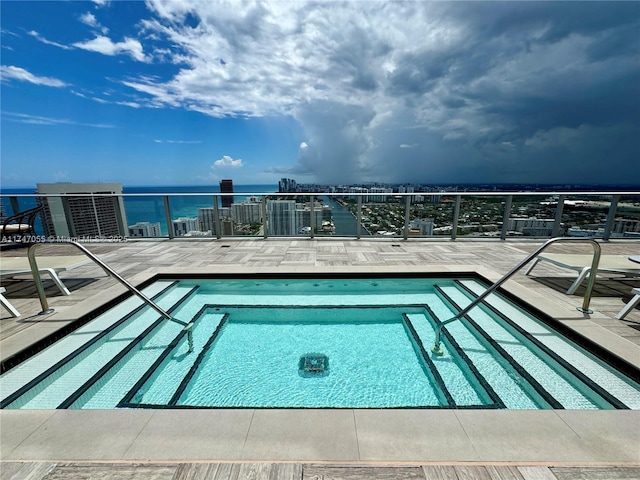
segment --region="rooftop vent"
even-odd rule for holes
[[[318,377],[323,377],[329,375],[329,360],[326,355],[318,353],[308,353],[300,357],[299,364],[299,375],[305,378]]]

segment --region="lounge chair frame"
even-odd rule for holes
[[[0,287],[0,302],[5,309],[10,313],[12,317],[16,317],[20,316],[20,315],[19,311],[15,308],[3,294],[7,291],[4,287]]]
[[[524,273],[529,276],[535,266],[541,261],[545,261],[560,267],[570,269],[578,272],[578,276],[566,292],[567,296],[573,294],[591,271],[590,255],[552,254],[545,254],[537,257],[531,265]],[[629,260],[627,255],[601,255],[596,274],[604,273],[619,274],[627,276],[640,276],[640,265]]]
[[[3,240],[12,240],[16,241],[25,238],[36,237],[35,226],[35,220],[38,214],[43,210],[44,206],[40,204],[40,206],[16,213],[16,214],[6,218],[3,223],[0,231],[0,235]]]

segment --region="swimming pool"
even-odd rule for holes
[[[472,278],[289,278],[158,279],[143,291],[176,318],[193,324],[192,352],[183,326],[166,320],[135,298],[127,299],[0,376],[0,407],[9,409],[220,408],[468,408],[517,409],[640,409],[640,385],[568,339],[501,294],[491,294],[484,305],[472,309],[465,320],[453,322],[443,329],[443,355],[432,355],[436,324],[454,316],[486,288],[481,280]]]

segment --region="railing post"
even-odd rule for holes
[[[410,218],[410,214],[411,196],[407,195],[405,198],[405,206],[404,227],[404,232],[403,239],[407,241],[408,235],[409,226]]]
[[[267,215],[266,200],[267,202],[266,196],[263,196],[261,200],[262,219],[263,225],[263,239],[267,239],[267,228],[268,226]]]
[[[512,195],[505,196],[505,203],[503,217],[503,223],[500,238],[501,240],[505,240],[507,235],[508,225],[512,204]]]
[[[12,210],[12,214],[18,214],[18,212],[20,212],[19,202],[17,197],[13,196],[11,196],[10,198],[9,196],[10,203]],[[6,215],[9,216],[11,215]]]
[[[461,195],[456,195],[455,198],[452,227],[451,235],[451,239],[454,240],[457,238],[457,232],[458,226],[459,216],[461,201]]]
[[[559,195],[556,209],[555,214],[554,224],[552,232],[552,237],[557,237],[559,236],[564,205],[565,195]]]
[[[221,238],[221,229],[220,216],[217,196],[214,196],[213,208],[214,218],[214,223],[216,231],[217,232],[215,232],[217,240]]]
[[[315,205],[314,197],[312,194],[310,197],[310,227],[311,229],[310,234],[310,238],[313,239],[314,237],[315,223],[316,225],[315,218],[315,212],[314,203]]]
[[[169,199],[168,195],[163,195],[164,210],[167,227],[168,235],[169,239],[173,239],[174,238],[174,234],[172,226],[172,221],[171,217]]]
[[[617,207],[620,197],[620,195],[614,195],[611,200],[610,206],[607,217],[604,230],[603,237],[604,240],[609,240],[611,232],[615,218]]]
[[[356,238],[359,239],[361,238],[362,216],[362,198],[359,194],[357,204],[357,214],[356,218],[357,224],[356,234]]]
[[[95,202],[95,197],[93,191],[91,194],[91,201],[93,209],[95,219],[99,238],[103,235],[101,235],[100,223],[96,205]]]

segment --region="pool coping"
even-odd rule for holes
[[[0,460],[151,461],[196,460],[374,462],[514,462],[521,464],[640,464],[640,411],[506,410],[499,411],[399,409],[395,410],[327,409],[210,409],[202,410],[0,410]],[[556,303],[513,281],[507,281],[502,288],[638,368],[640,364],[640,347],[600,327],[573,306]],[[501,276],[497,272],[474,265],[393,267],[279,267],[278,275],[344,273],[475,273],[493,282]],[[149,269],[132,277],[131,283],[141,285],[158,275],[187,274],[274,274],[273,267],[191,268]],[[57,314],[55,324],[60,327],[78,319],[88,311],[122,296],[125,290],[119,284]]]

